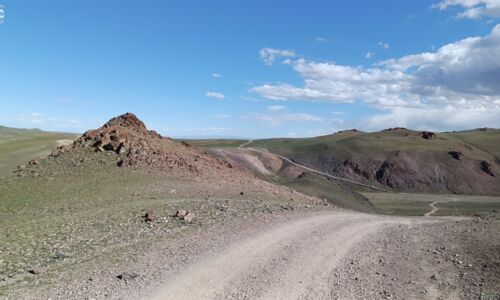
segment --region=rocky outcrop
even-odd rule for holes
[[[480,163],[480,167],[483,172],[492,177],[495,177],[495,173],[494,175],[492,168],[492,164],[486,161],[481,161]]]
[[[459,151],[449,151],[448,153],[452,158],[456,160],[460,160],[460,159],[463,155],[463,153]]]
[[[96,152],[111,153],[116,154],[117,158],[116,166],[123,167],[145,167],[149,170],[155,169],[185,171],[192,173],[199,174],[208,171],[214,172],[218,169],[225,168],[231,168],[229,164],[214,157],[186,143],[180,143],[162,136],[153,130],[148,130],[143,122],[131,113],[126,113],[110,120],[100,128],[86,132],[71,145],[58,147],[53,151],[52,156],[58,156],[67,152],[71,152],[72,148],[86,148],[91,149]]]
[[[433,132],[427,131],[422,131],[421,133],[420,131],[420,136],[424,139],[429,140],[433,140],[437,139],[437,135]]]

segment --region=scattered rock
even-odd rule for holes
[[[452,158],[456,160],[460,160],[461,156],[463,156],[463,153],[459,151],[449,151],[448,153]]]
[[[358,130],[354,128],[355,129],[351,129],[338,131],[334,134],[346,134],[355,133],[362,132]]]
[[[130,280],[136,279],[139,275],[137,273],[133,272],[124,272],[116,276],[118,279],[127,281]]]
[[[177,214],[175,215],[177,218],[184,219],[184,217],[189,213],[185,210],[179,210],[175,213]]]
[[[393,131],[405,131],[409,129],[402,127],[393,127],[395,128],[390,128],[382,130],[382,131],[386,132]]]
[[[480,163],[480,167],[483,172],[493,177],[495,177],[495,175],[492,170],[492,166],[489,162],[485,161],[481,161]]]
[[[188,212],[184,217],[183,219],[187,222],[190,222],[188,223],[192,222],[195,216],[195,214],[191,212]]]
[[[434,140],[438,137],[437,136],[434,132],[426,131],[422,131],[420,134],[423,139],[430,140]]]
[[[34,275],[38,275],[43,273],[47,270],[45,268],[39,267],[33,267],[33,268],[28,270],[28,272]]]
[[[148,210],[144,216],[144,220],[147,222],[152,222],[156,220],[156,214],[154,210],[153,209],[149,209],[151,210]]]

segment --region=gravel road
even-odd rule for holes
[[[456,240],[450,239],[446,247],[440,245],[447,239],[431,235],[423,235],[422,230],[426,228],[438,229],[441,233],[449,234],[451,230],[459,230],[472,227],[465,225],[471,220],[446,218],[396,218],[345,212],[331,212],[289,220],[233,242],[219,252],[201,257],[185,268],[169,277],[161,288],[148,295],[144,299],[350,299],[368,298],[373,299],[439,299],[455,299],[473,295],[480,297],[487,285],[467,282],[458,288],[461,274],[453,261],[449,261],[445,249],[454,249],[450,256],[463,255],[465,245],[458,245]],[[488,293],[496,293],[498,278],[489,281],[482,276],[489,284]],[[477,264],[477,260],[493,258],[471,256],[466,259]],[[433,246],[443,257],[436,265],[431,261],[437,259]],[[418,263],[411,262],[407,256],[413,252]],[[469,263],[469,275],[474,273],[473,264]],[[409,240],[408,235],[415,235],[416,239]],[[410,281],[412,288],[406,288]],[[422,250],[422,246],[432,248]],[[392,260],[390,266],[385,263]],[[360,269],[359,264],[366,264]]]

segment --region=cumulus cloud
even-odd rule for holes
[[[259,51],[260,59],[267,65],[272,65],[278,57],[295,57],[296,55],[294,51],[292,50],[286,50],[270,48],[264,48]]]
[[[433,5],[433,8],[437,8],[441,10],[445,10],[451,7],[455,7],[457,6],[463,8],[463,11],[458,14],[458,17],[462,18],[477,19],[483,17],[489,17],[496,18],[500,17],[500,0],[445,0],[440,2]]]
[[[225,99],[225,95],[221,93],[217,92],[207,92],[205,95],[208,97],[221,100]]]
[[[368,52],[364,54],[364,57],[368,59],[371,59],[373,57],[374,53],[370,52]]]
[[[212,75],[211,76],[215,78],[219,78],[223,77],[223,75],[219,73],[212,73]]]
[[[368,119],[364,121],[362,126],[369,130],[374,129],[380,129],[389,127],[402,127],[411,128],[419,130],[443,130],[452,129],[456,130],[483,127],[500,128],[500,106],[489,109],[478,107],[465,109],[449,105],[442,107],[410,108],[403,108],[397,107],[389,109],[387,112],[369,117]]]
[[[302,59],[295,60],[290,64],[304,81],[303,87],[285,83],[273,85],[269,84],[253,87],[250,91],[268,99],[340,102],[362,102],[385,110],[384,117],[400,115],[409,120],[411,114],[423,116],[426,110],[437,112],[446,107],[450,113],[464,112],[463,117],[472,120],[474,115],[480,114],[487,116],[489,111],[496,111],[500,109],[500,53],[500,25],[496,25],[489,35],[482,37],[471,37],[443,46],[435,51],[405,56],[380,62],[371,67],[347,66],[324,62],[318,62]],[[466,123],[456,118],[449,118],[458,125]],[[409,113],[403,115],[403,110]],[[438,119],[441,124],[446,125]]]

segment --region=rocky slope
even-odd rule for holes
[[[109,152],[116,155],[116,164],[120,167],[145,167],[160,170],[168,170],[182,173],[203,174],[211,173],[215,170],[230,169],[230,165],[211,156],[186,143],[178,143],[162,136],[156,132],[147,130],[145,124],[132,113],[127,113],[113,118],[101,127],[95,130],[87,131],[70,146],[62,146],[55,149],[52,154],[52,157],[56,157],[64,153],[70,152],[80,148],[92,149],[96,152]]]
[[[462,194],[500,195],[500,130],[484,129],[463,132],[439,133],[414,131],[403,128],[392,128],[380,132],[366,133],[352,130],[338,133],[333,135],[308,139],[283,139],[255,141],[251,146],[265,148],[316,169],[341,177],[398,191],[411,192],[442,192]]]

